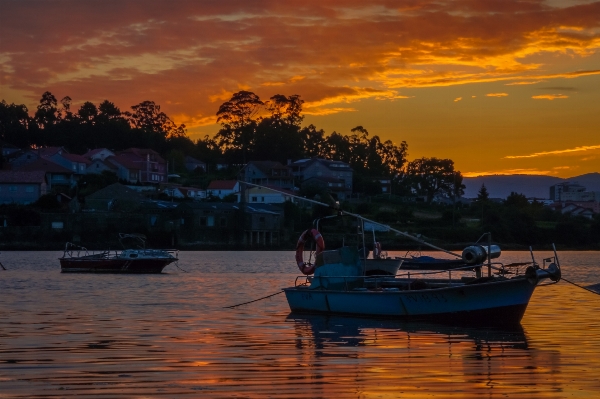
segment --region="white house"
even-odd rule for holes
[[[234,180],[215,180],[210,183],[206,191],[208,197],[209,196],[223,198],[229,195],[233,194],[237,195],[239,201],[240,185],[238,181]]]

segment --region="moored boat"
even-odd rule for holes
[[[518,324],[523,316],[535,288],[545,282],[555,283],[560,280],[560,269],[557,256],[549,264],[545,258],[543,268],[533,262],[522,275],[509,270],[498,263],[487,265],[476,265],[475,269],[489,267],[488,276],[466,276],[452,277],[452,273],[461,274],[459,270],[439,272],[408,273],[394,277],[361,275],[361,262],[356,248],[344,247],[336,250],[323,252],[317,259],[314,276],[296,279],[295,287],[283,288],[292,312],[299,312],[388,317],[400,319],[424,319],[437,322],[455,322],[497,325]],[[473,266],[469,266],[465,273],[472,272]],[[492,269],[498,272],[492,276]]]
[[[146,238],[142,235],[136,234],[119,234],[119,241],[123,244],[126,239],[136,240],[138,248],[129,248],[121,250],[105,250],[97,252],[90,251],[83,247],[78,246],[71,243],[67,243],[62,257],[59,259],[61,267],[61,272],[80,272],[103,273],[161,273],[165,267],[174,262],[178,261],[178,251],[169,249],[145,249]]]

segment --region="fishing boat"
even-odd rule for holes
[[[145,249],[146,237],[140,234],[125,234],[119,233],[119,242],[125,247],[127,242],[134,242],[135,248],[126,248],[122,250],[104,250],[95,252],[71,243],[66,243],[63,255],[59,260],[62,272],[120,273],[161,273],[165,267],[174,262],[178,261],[178,250],[168,249]]]
[[[518,324],[523,316],[535,288],[541,285],[558,282],[562,276],[557,256],[545,259],[541,266],[534,261],[520,273],[518,269],[507,267],[498,262],[486,264],[480,263],[446,271],[410,272],[394,276],[365,276],[362,272],[361,260],[356,247],[344,247],[322,252],[317,255],[313,274],[296,278],[294,286],[283,289],[292,312],[318,313],[386,317],[401,319],[422,320],[500,325]],[[489,271],[485,277],[481,271],[484,267]],[[463,275],[474,272],[474,276]]]
[[[534,291],[537,287],[558,283],[561,279],[560,263],[554,246],[554,257],[544,258],[542,264],[537,262],[531,249],[531,261],[505,265],[497,260],[501,253],[500,248],[492,243],[491,233],[486,233],[482,237],[488,237],[487,244],[480,243],[481,239],[458,254],[444,249],[423,240],[421,236],[400,231],[389,226],[342,210],[338,203],[328,204],[310,199],[296,198],[333,209],[337,216],[353,216],[356,220],[360,231],[364,232],[365,222],[381,226],[386,230],[411,239],[423,245],[459,258],[465,265],[441,270],[399,270],[404,273],[389,275],[367,275],[366,270],[366,250],[343,243],[342,247],[326,250],[325,240],[318,228],[319,220],[301,234],[297,244],[295,257],[296,263],[302,275],[296,278],[293,286],[283,289],[292,313],[318,313],[332,315],[348,315],[364,317],[382,317],[400,320],[425,320],[435,322],[461,323],[482,325],[507,326],[519,324],[525,312]],[[310,250],[306,261],[305,249]],[[366,247],[363,233],[362,247]],[[244,183],[253,186],[259,186],[251,183]]]

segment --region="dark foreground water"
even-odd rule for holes
[[[297,273],[292,252],[181,252],[179,265],[187,274],[171,264],[162,275],[110,275],[60,274],[57,252],[2,252],[0,260],[8,270],[0,270],[0,398],[430,398],[600,398],[600,297],[563,282],[536,290],[519,329],[507,331],[340,317],[302,317],[290,314],[284,294],[229,310],[222,307],[263,297],[292,284]],[[582,285],[600,283],[600,252],[559,252],[565,278]],[[529,253],[505,252],[501,258],[506,263],[529,260]]]

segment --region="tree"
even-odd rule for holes
[[[489,194],[486,187],[485,186],[483,183],[479,191],[478,192],[477,201],[480,202],[487,202],[489,198]]]
[[[432,201],[435,194],[440,193],[452,197],[457,192],[456,183],[458,178],[462,183],[462,175],[458,172],[454,170],[454,162],[449,159],[427,158],[426,157],[409,162],[406,169],[406,178],[412,190],[420,195],[425,195],[429,204]]]
[[[267,110],[271,112],[270,116],[261,119],[256,127],[253,152],[252,157],[257,160],[274,160],[285,164],[287,160],[293,159],[297,159],[303,156],[303,141],[300,131],[301,127],[300,124],[303,118],[301,115],[303,100],[297,95],[287,97],[278,93],[265,103]]]
[[[31,144],[28,130],[31,118],[29,116],[27,107],[24,105],[8,104],[3,99],[0,103],[0,139],[5,141],[18,147],[26,147]]]
[[[325,133],[323,129],[318,130],[315,126],[311,124],[307,127],[302,128],[300,131],[300,135],[303,141],[304,145],[303,149],[305,156],[309,158],[316,157],[325,157]]]
[[[220,147],[225,152],[241,153],[242,157],[243,163],[247,163],[247,156],[254,144],[256,126],[257,122],[256,117],[259,111],[264,104],[256,94],[248,91],[241,91],[233,94],[230,100],[222,104],[217,112],[217,122],[221,123],[222,129],[217,133],[216,138]]]
[[[85,102],[80,108],[77,112],[77,116],[80,121],[87,124],[94,124],[96,119],[98,115],[98,110],[94,104],[90,102]]]
[[[60,120],[60,116],[58,112],[57,106],[57,102],[56,98],[53,94],[48,91],[43,93],[36,111],[34,118],[40,128],[44,129],[51,125],[56,124]]]

